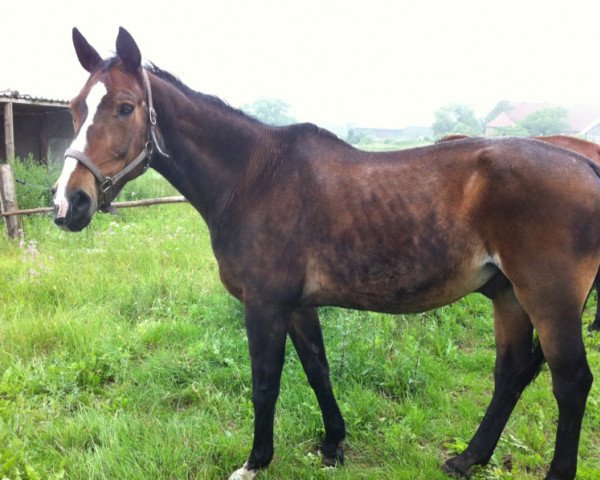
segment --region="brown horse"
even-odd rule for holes
[[[531,138],[553,144],[574,151],[587,157],[600,166],[600,145],[593,142],[570,136],[564,135],[551,135],[549,136],[536,136]],[[600,331],[600,271],[594,283],[594,285],[597,295],[597,306],[594,320],[588,328],[593,331]],[[439,141],[440,142],[463,139],[468,137],[467,135],[457,134],[443,136]]]
[[[317,307],[323,305],[390,312],[417,312],[442,306],[478,290],[493,300],[496,345],[495,388],[490,405],[466,451],[444,463],[446,472],[469,477],[472,465],[487,463],[522,391],[536,375],[545,359],[549,364],[559,413],[555,452],[546,479],[574,479],[581,424],[592,380],[581,333],[581,313],[600,263],[600,169],[583,156],[551,145],[526,139],[474,139],[397,152],[369,153],[355,149],[331,134],[311,124],[269,127],[214,98],[191,90],[173,76],[153,66],[142,67],[140,52],[132,37],[122,28],[117,38],[117,56],[104,61],[75,28],[73,38],[78,59],[91,76],[70,105],[77,133],[57,185],[55,223],[64,229],[78,231],[87,226],[98,207],[105,206],[126,181],[142,173],[147,162],[181,191],[207,222],[222,281],[230,293],[244,304],[252,371],[254,414],[254,441],[247,463],[231,475],[232,479],[252,478],[272,460],[274,411],[279,392],[286,337],[290,336],[321,408],[326,433],[321,448],[325,464],[342,463],[345,426],[331,387]]]

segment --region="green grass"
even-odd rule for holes
[[[26,239],[20,245],[0,239],[0,479],[223,479],[244,462],[250,449],[252,421],[250,370],[241,304],[231,298],[220,284],[205,225],[189,205],[181,204],[122,211],[118,217],[97,214],[90,228],[78,235],[57,230],[47,216],[25,218]],[[426,314],[394,316],[328,308],[320,309],[336,395],[347,423],[346,467],[324,470],[314,452],[323,429],[319,411],[292,346],[288,346],[275,427],[275,459],[261,479],[446,479],[439,466],[450,454],[463,449],[480,421],[491,395],[494,354],[490,304],[476,294],[460,302]],[[557,412],[546,367],[538,379],[525,392],[512,417],[489,466],[477,470],[474,479],[541,479],[552,455]],[[591,392],[583,427],[578,479],[600,479],[600,384],[597,380]],[[600,378],[600,336],[586,333],[585,339],[593,372]],[[592,299],[583,319],[588,325],[596,302]]]

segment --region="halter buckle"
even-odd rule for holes
[[[101,191],[105,194],[113,185],[113,180],[111,177],[107,177],[104,181],[101,182],[100,187]]]
[[[152,126],[156,126],[157,122],[157,114],[154,108],[150,106],[149,111],[149,121]]]

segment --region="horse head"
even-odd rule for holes
[[[66,152],[64,166],[54,188],[55,224],[67,231],[80,231],[88,225],[96,211],[107,209],[111,201],[127,182],[143,173],[148,165],[155,142],[153,129],[157,119],[152,107],[150,84],[146,72],[142,67],[140,50],[131,35],[121,27],[116,42],[116,56],[104,60],[76,28],[73,28],[73,42],[77,56],[82,66],[90,75],[80,92],[69,103],[74,125],[75,137],[70,147]]]

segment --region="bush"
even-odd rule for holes
[[[60,174],[61,166],[53,162],[48,165],[42,165],[35,160],[31,154],[25,159],[21,159],[17,158],[14,163],[14,176],[16,180],[16,189],[19,208],[24,209],[50,206],[52,202],[52,198],[51,187],[57,179]]]

